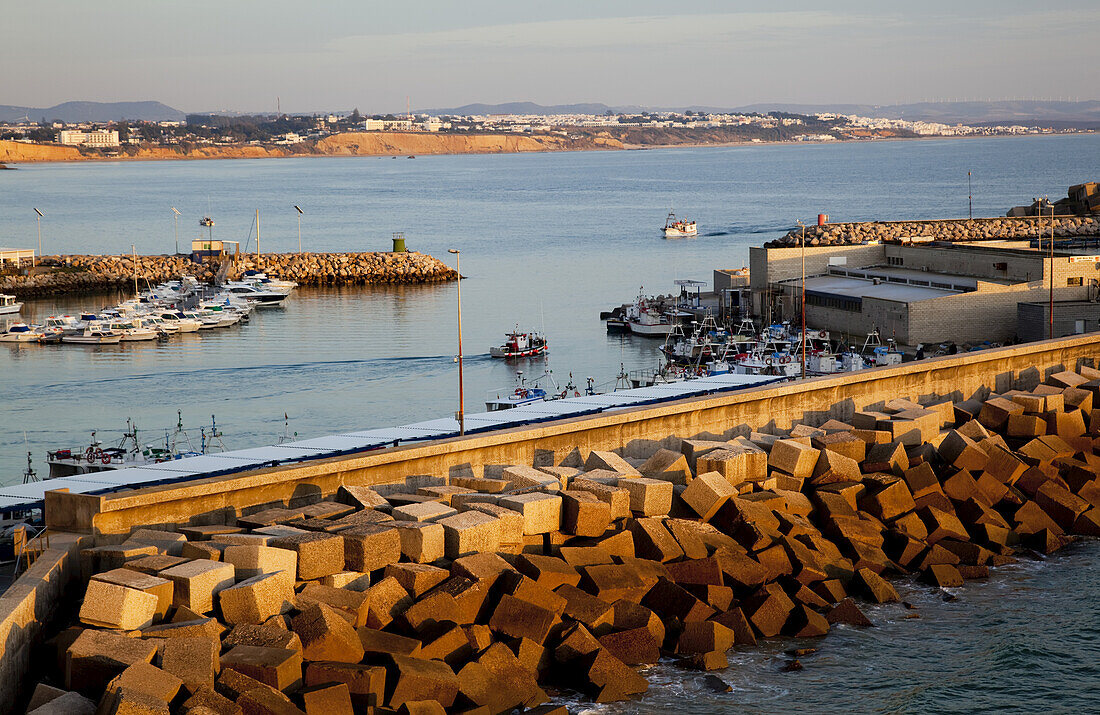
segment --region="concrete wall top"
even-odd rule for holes
[[[148,525],[175,526],[191,523],[231,523],[237,516],[275,503],[307,503],[335,493],[344,484],[366,485],[399,482],[411,475],[433,475],[441,479],[455,472],[469,473],[486,465],[532,464],[537,456],[557,462],[574,449],[642,450],[700,435],[728,437],[738,433],[787,429],[794,423],[819,424],[831,418],[847,419],[853,412],[903,395],[917,400],[938,397],[964,399],[994,391],[1033,386],[1051,372],[1091,363],[1100,353],[1100,334],[1091,334],[934,359],[708,397],[565,420],[485,434],[417,444],[297,466],[276,468],[97,496],[46,492],[46,521],[52,528],[100,535],[119,540],[136,527]]]

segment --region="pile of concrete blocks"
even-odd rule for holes
[[[253,509],[229,525],[194,525],[175,531],[136,529],[124,543],[89,547],[80,554],[88,581],[76,622],[53,639],[57,662],[44,669],[30,712],[279,713],[426,712],[565,712],[549,694],[570,690],[602,703],[643,696],[649,684],[635,668],[669,658],[688,669],[710,671],[728,667],[727,651],[771,637],[823,637],[833,628],[872,625],[859,604],[899,601],[892,577],[911,575],[932,588],[955,589],[1028,552],[1054,553],[1078,534],[1100,536],[1100,371],[1084,368],[1051,374],[1044,384],[963,401],[895,399],[817,426],[797,425],[785,434],[752,433],[730,439],[669,439],[642,459],[577,447],[550,466],[505,465],[485,469],[482,476],[418,478],[374,488],[350,485],[314,504]]]

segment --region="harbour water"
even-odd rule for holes
[[[0,176],[0,244],[35,246],[34,206],[42,209],[45,253],[125,253],[165,253],[174,250],[172,205],[181,210],[180,242],[200,236],[199,217],[215,217],[214,237],[246,242],[255,208],[261,210],[261,248],[266,251],[297,250],[297,205],[302,206],[305,250],[385,250],[392,231],[405,230],[409,247],[449,260],[448,247],[462,250],[466,410],[479,411],[488,391],[511,388],[518,369],[535,378],[548,366],[563,388],[571,371],[578,387],[590,376],[610,388],[622,362],[629,369],[657,366],[656,339],[607,336],[598,312],[631,299],[643,285],[647,292],[672,292],[676,277],[710,281],[712,268],[745,266],[748,249],[823,211],[834,220],[959,217],[967,212],[966,171],[974,172],[974,215],[997,215],[1037,194],[1063,195],[1067,185],[1090,178],[1100,152],[1100,136],[1070,136],[506,155],[105,163],[23,165]],[[17,481],[25,465],[24,437],[41,471],[47,447],[86,443],[92,429],[114,434],[132,417],[147,437],[161,436],[181,409],[185,423],[196,428],[215,415],[232,448],[271,443],[283,432],[283,413],[290,416],[290,430],[304,437],[411,422],[451,414],[457,407],[455,285],[300,291],[281,309],[257,312],[250,325],[177,338],[166,343],[91,347],[4,345],[0,353],[0,484]],[[508,364],[488,358],[488,350],[515,324],[547,332],[550,359]],[[118,295],[30,301],[21,317],[30,321],[112,303]],[[699,222],[699,239],[663,240],[658,235],[669,207]]]
[[[296,203],[304,208],[303,239],[307,250],[373,250],[386,248],[391,231],[405,230],[410,248],[448,259],[447,248],[461,248],[467,411],[477,411],[489,389],[510,387],[519,368],[531,378],[543,373],[543,361],[508,364],[488,358],[488,349],[515,323],[547,332],[556,380],[613,382],[621,362],[629,369],[657,365],[656,340],[606,335],[598,311],[630,299],[643,284],[647,292],[669,292],[676,277],[710,281],[713,267],[738,268],[747,262],[747,250],[822,211],[836,221],[966,216],[968,170],[974,173],[974,215],[997,215],[1038,195],[1062,196],[1069,184],[1095,178],[1100,136],[1076,136],[519,155],[31,165],[0,174],[0,244],[31,247],[37,240],[32,205],[42,209],[45,252],[173,251],[172,205],[182,210],[181,243],[198,236],[198,217],[214,215],[216,237],[245,242],[254,209],[261,209],[263,250],[297,250]],[[410,422],[449,414],[457,407],[455,284],[365,289],[299,290],[285,308],[256,312],[249,325],[153,343],[104,347],[0,345],[0,484],[17,481],[25,463],[24,435],[41,473],[46,447],[83,443],[92,429],[114,434],[130,416],[144,433],[161,436],[181,409],[185,423],[196,428],[215,415],[232,448],[275,442],[288,413],[291,430],[304,437]],[[598,709],[616,712],[768,712],[801,710],[908,712],[1095,711],[1099,637],[1098,542],[1087,540],[1050,559],[1001,568],[989,582],[968,584],[950,604],[922,585],[902,585],[904,595],[923,617],[909,620],[897,605],[869,609],[878,627],[860,632],[838,627],[798,673],[780,673],[782,650],[804,644],[780,641],[731,655],[732,668],[720,674],[735,689],[722,695],[705,689],[701,677],[664,663],[648,674],[654,685],[644,701]],[[104,296],[32,301],[21,316],[28,320],[113,302]],[[669,208],[699,222],[699,239],[665,242],[657,233]]]

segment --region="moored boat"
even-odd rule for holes
[[[0,342],[24,343],[39,342],[45,334],[35,327],[22,323],[15,323],[10,326],[6,332],[0,334]]]
[[[7,294],[0,294],[0,314],[15,314],[20,312],[23,304],[16,301],[16,296]]]

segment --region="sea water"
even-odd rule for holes
[[[172,205],[180,210],[180,250],[200,236],[199,217],[215,218],[214,237],[255,248],[254,212],[260,209],[260,249],[291,252],[298,249],[297,204],[303,208],[302,241],[306,251],[387,250],[393,231],[404,231],[409,248],[450,260],[449,248],[461,250],[466,410],[479,411],[483,401],[549,369],[560,386],[590,377],[608,389],[621,369],[656,367],[658,339],[607,335],[598,313],[645,293],[673,293],[675,279],[712,280],[712,269],[746,266],[748,249],[824,212],[834,221],[958,218],[969,215],[967,172],[971,172],[974,216],[997,216],[1038,196],[1062,197],[1069,185],[1097,178],[1100,135],[1061,136],[471,156],[33,164],[0,174],[0,245],[37,247],[34,207],[42,210],[43,251],[48,253],[171,253],[175,247]],[[0,483],[19,482],[28,448],[41,474],[47,448],[86,445],[92,429],[111,439],[133,418],[143,441],[163,440],[181,412],[186,427],[209,425],[213,414],[229,449],[274,443],[286,429],[302,438],[450,416],[457,407],[457,285],[298,290],[284,308],[255,311],[248,325],[175,337],[169,342],[96,347],[0,345]],[[664,663],[647,670],[651,692],[640,702],[596,708],[613,712],[1010,712],[1014,711],[1097,712],[1100,681],[1100,547],[1087,540],[1047,559],[1024,559],[960,590],[952,603],[922,585],[902,581],[900,589],[922,618],[896,605],[869,608],[874,629],[837,627],[797,673],[781,673],[785,649],[808,644],[780,640],[731,652],[731,668],[718,674],[734,688],[723,695],[706,689],[700,676]],[[551,347],[549,359],[507,363],[489,358],[487,350],[515,326],[546,331]],[[102,308],[120,296],[88,296],[29,301],[21,317],[31,323],[51,314]],[[700,224],[695,240],[663,240],[658,233],[670,208]]]

